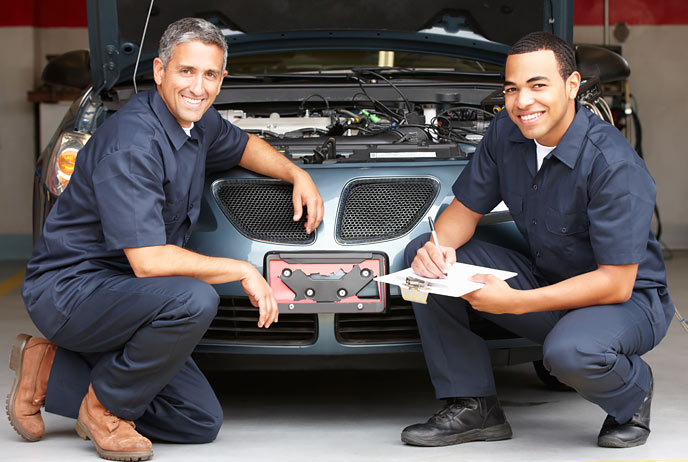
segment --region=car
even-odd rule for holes
[[[495,114],[503,109],[503,68],[509,45],[529,31],[546,30],[572,41],[573,0],[482,0],[367,2],[264,1],[240,2],[205,0],[151,4],[129,0],[88,0],[91,84],[72,105],[57,132],[37,162],[34,190],[34,236],[38,236],[51,206],[68,185],[79,150],[99,126],[139,90],[153,86],[152,63],[162,31],[171,22],[185,16],[202,16],[220,27],[229,45],[228,75],[214,104],[225,118],[250,133],[256,134],[310,173],[325,202],[325,217],[317,231],[307,235],[302,222],[292,222],[291,185],[237,168],[206,178],[200,218],[186,247],[201,253],[249,261],[264,273],[280,303],[280,321],[268,329],[256,328],[258,314],[237,282],[215,286],[222,299],[217,315],[196,350],[195,357],[207,367],[316,368],[349,367],[399,368],[423,365],[421,345],[411,304],[402,298],[398,287],[377,283],[373,277],[404,269],[403,250],[412,239],[429,231],[427,217],[436,218],[453,198],[451,186],[472,155]],[[488,340],[494,363],[500,365],[540,360],[541,347],[475,316],[471,329]],[[518,249],[526,245],[503,205],[483,217],[476,236]],[[59,75],[60,58],[50,63],[52,75]]]

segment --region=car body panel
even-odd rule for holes
[[[273,252],[375,252],[386,256],[387,272],[404,269],[403,250],[412,239],[428,231],[427,217],[436,218],[453,199],[451,186],[468,161],[494,112],[501,109],[502,69],[510,43],[531,30],[549,30],[571,42],[572,34],[573,0],[470,0],[371,2],[329,2],[269,0],[250,2],[168,0],[153,7],[143,48],[139,50],[150,3],[131,0],[87,0],[93,85],[71,106],[60,127],[37,163],[34,192],[34,238],[40,234],[42,225],[58,194],[49,187],[52,163],[64,134],[90,135],[137,91],[131,80],[137,67],[138,90],[153,86],[150,74],[160,35],[168,23],[185,16],[203,16],[221,26],[228,40],[230,59],[264,56],[266,60],[297,57],[320,52],[409,53],[412,58],[426,54],[478,63],[478,69],[361,68],[229,74],[214,105],[226,119],[262,137],[289,156],[311,175],[325,202],[325,216],[313,239],[292,243],[249,235],[230,219],[216,192],[217,182],[269,181],[240,167],[209,176],[204,187],[200,217],[186,247],[199,253],[248,261],[262,271],[266,256]],[[319,367],[331,367],[347,358],[381,359],[381,367],[406,364],[404,360],[392,362],[391,357],[420,356],[421,347],[411,305],[401,299],[398,287],[387,287],[385,313],[350,313],[280,314],[280,321],[269,329],[257,329],[257,310],[250,305],[238,282],[215,285],[221,300],[218,315],[198,347],[197,354],[225,368],[240,358],[263,358],[270,367],[305,367],[311,359]],[[393,182],[400,184],[426,181],[439,185],[404,228],[394,234],[356,239],[344,238],[339,225],[351,185]],[[540,347],[493,325],[481,324],[479,318],[470,322],[486,339],[497,365],[538,359]],[[506,210],[485,215],[475,236],[520,250],[526,245]],[[384,159],[392,149],[413,158]],[[437,116],[446,113],[448,129]],[[453,129],[464,134],[452,139]],[[393,10],[395,14],[385,16],[383,9]],[[271,215],[269,207],[257,214]]]
[[[454,54],[479,49],[488,54],[500,46],[510,45],[518,38],[533,30],[548,30],[572,42],[573,0],[485,0],[478,2],[470,0],[440,0],[421,2],[413,0],[398,0],[393,3],[352,0],[345,2],[266,0],[239,2],[224,0],[169,0],[159,5],[153,4],[150,20],[146,22],[150,3],[138,0],[87,0],[92,74],[96,93],[132,78],[138,55],[141,50],[139,74],[149,73],[157,50],[157,41],[168,24],[183,17],[194,16],[207,18],[226,31],[231,54],[245,54],[289,49],[296,50],[306,47],[328,49],[339,46],[354,48],[378,48],[378,40],[385,42],[385,50],[423,50]],[[144,27],[147,31],[142,50],[140,46]]]

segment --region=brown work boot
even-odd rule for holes
[[[33,337],[26,334],[20,334],[16,337],[10,356],[10,368],[16,372],[12,388],[7,398],[6,407],[8,417],[12,426],[20,436],[31,442],[39,441],[44,432],[44,423],[39,409],[44,405],[50,372],[57,348],[55,344],[43,338]]]
[[[151,441],[136,432],[134,423],[120,418],[110,413],[98,400],[90,384],[88,391],[81,404],[76,427],[77,434],[85,440],[91,439],[100,457],[110,460],[121,461],[141,461],[151,459],[153,454]]]

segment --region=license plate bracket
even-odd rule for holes
[[[372,252],[271,252],[265,255],[265,276],[277,300],[280,313],[379,313],[385,311],[387,299],[387,286],[372,279],[387,273],[387,259],[384,254]]]

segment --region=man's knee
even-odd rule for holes
[[[209,284],[200,280],[190,279],[189,284],[188,293],[189,297],[185,302],[187,309],[191,316],[197,317],[211,321],[216,314],[219,303],[219,296],[214,288]]]
[[[181,402],[177,400],[170,402],[155,402],[148,406],[147,412],[140,418],[136,420],[137,430],[146,437],[174,443],[200,444],[212,442],[216,439],[223,422],[223,413],[221,405],[213,394],[209,399],[202,400],[194,399]]]
[[[196,283],[193,286],[191,299],[189,301],[190,304],[194,306],[200,315],[205,316],[210,316],[212,319],[217,313],[217,308],[220,303],[220,297],[214,287],[206,282],[200,281],[193,281]]]
[[[603,374],[610,368],[606,358],[606,353],[600,349],[595,347],[595,342],[586,341],[584,337],[562,339],[547,339],[543,346],[543,364],[550,373],[562,382],[577,389],[584,388],[590,376]]]
[[[200,444],[211,442],[215,440],[223,423],[223,413],[220,405],[218,402],[215,412],[207,413],[202,420],[197,421],[187,427],[188,433],[185,439],[188,443]]]
[[[219,407],[219,414],[214,417],[209,423],[209,424],[205,426],[205,430],[202,435],[207,443],[215,440],[223,423],[223,413],[221,407]]]

